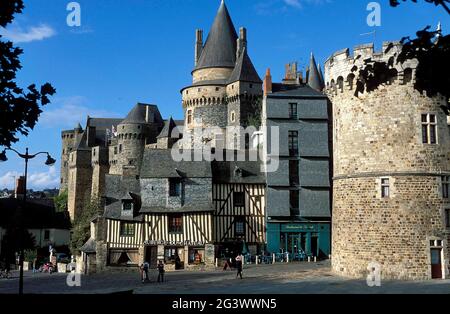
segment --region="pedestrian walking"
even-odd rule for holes
[[[141,267],[142,267],[142,273],[141,271],[142,281],[143,283],[148,282],[150,281],[148,273],[149,271],[150,266],[148,262],[144,262]]]
[[[162,260],[160,260],[157,267],[158,269],[158,277],[157,281],[158,283],[163,282],[164,282],[164,272],[165,274],[164,264]]]
[[[235,260],[236,260],[236,264],[237,272],[236,278],[240,277],[240,279],[244,279],[243,278],[242,272],[243,266],[242,256],[238,255],[240,256],[237,256]]]

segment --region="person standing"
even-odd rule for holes
[[[238,278],[240,275],[240,279],[243,279],[242,270],[243,267],[242,256],[238,255],[235,260],[236,260],[236,264],[237,272],[236,278]]]
[[[150,280],[149,281],[149,276],[148,274],[150,266],[148,262],[144,262],[143,265],[143,275],[142,273],[143,278],[143,282],[149,282]]]
[[[164,264],[162,260],[160,260],[157,267],[158,269],[158,277],[157,281],[158,283],[160,282],[164,282],[164,272],[165,274]]]

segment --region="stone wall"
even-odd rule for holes
[[[90,200],[92,185],[91,149],[87,149],[85,150],[79,150],[71,153],[70,156],[69,166],[68,201],[68,210],[72,221],[76,219],[83,209],[86,202]]]
[[[333,208],[332,267],[338,273],[353,277],[362,277],[368,274],[367,267],[371,261],[381,264],[382,278],[417,279],[431,279],[430,239],[444,240],[444,267],[448,275],[449,254],[447,241],[449,232],[445,227],[444,211],[450,203],[441,196],[441,175],[450,175],[450,135],[446,116],[440,108],[447,101],[441,97],[430,98],[414,90],[414,78],[407,81],[403,70],[409,66],[414,73],[416,64],[410,62],[401,68],[398,64],[398,76],[392,78],[390,83],[379,87],[376,91],[354,97],[355,83],[351,68],[369,57],[380,60],[388,61],[400,48],[397,44],[389,54],[373,53],[373,44],[355,48],[354,57],[350,57],[347,49],[333,55],[327,62],[325,68],[326,72],[327,92],[333,104],[334,187]],[[437,144],[422,144],[422,114],[435,114],[437,119]],[[390,196],[381,198],[381,178],[389,179]]]

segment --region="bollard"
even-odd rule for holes
[[[276,263],[276,259],[275,254],[274,252],[273,254],[272,258],[273,256],[273,261],[272,261],[274,265]]]
[[[286,262],[289,263],[289,255],[287,252],[286,257]]]
[[[259,263],[259,256],[256,256],[255,261],[256,265],[260,264]]]
[[[218,264],[218,258],[216,258],[215,261],[215,267],[218,268],[219,267]]]
[[[317,260],[317,257],[315,255],[314,257],[314,261],[316,264]]]
[[[308,256],[308,262],[311,262],[311,258],[312,257]]]

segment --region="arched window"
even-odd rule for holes
[[[192,124],[193,120],[193,114],[192,110],[188,110],[187,113],[187,124],[190,125]]]
[[[338,76],[337,82],[337,86],[338,90],[342,93],[344,90],[344,80],[342,76],[340,76],[339,78]]]
[[[404,70],[404,74],[403,81],[404,84],[408,84],[408,83],[412,82],[413,76],[413,72],[411,68],[408,68]]]
[[[352,73],[348,75],[347,80],[349,87],[350,90],[353,90],[354,83],[355,79],[355,75]]]

